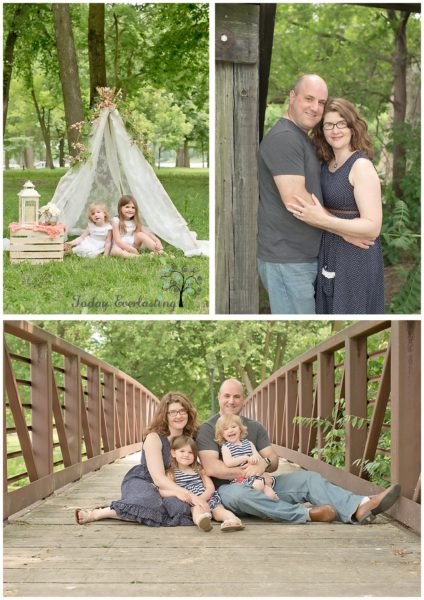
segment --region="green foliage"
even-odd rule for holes
[[[332,323],[328,321],[167,321],[150,320],[146,321],[92,321],[78,322],[78,337],[73,332],[75,323],[71,321],[43,321],[41,326],[66,339],[81,338],[84,349],[131,375],[158,396],[172,389],[184,391],[197,406],[202,421],[210,416],[210,369],[213,368],[216,396],[220,382],[229,377],[237,377],[245,383],[248,390],[256,385],[284,364],[332,335]]]
[[[193,147],[205,144],[208,126],[208,33],[208,4],[151,4],[133,5],[116,3],[105,5],[105,34],[107,77],[108,85],[122,90],[126,100],[130,104],[133,118],[145,119],[144,106],[150,111],[150,120],[163,142],[162,146],[177,149],[188,135]],[[15,48],[14,66],[7,128],[9,136],[29,135],[34,144],[41,138],[31,96],[28,92],[29,81],[34,81],[36,94],[43,110],[51,110],[53,150],[57,151],[58,140],[63,134],[63,108],[57,55],[55,44],[51,4],[25,5],[17,30],[18,36]],[[85,112],[89,113],[89,75],[87,34],[88,4],[70,4],[73,33],[79,68],[79,74]],[[12,26],[17,5],[6,5],[3,31],[5,38]],[[17,93],[16,81],[22,82],[25,93]],[[37,158],[43,158],[44,152],[36,147]],[[19,155],[13,155],[16,161],[20,160]]]
[[[351,424],[352,427],[359,429],[367,425],[367,419],[345,414],[345,401],[341,400],[334,406],[330,419],[320,418],[295,417],[293,421],[294,423],[320,429],[324,434],[324,446],[320,449],[316,446],[312,451],[312,456],[321,460],[333,466],[341,468],[345,467],[345,433],[347,424]]]
[[[397,314],[416,314],[421,312],[421,271],[420,264],[417,263],[408,271],[405,283],[400,291],[394,296],[390,305],[390,312]],[[400,266],[400,270],[403,275],[404,269]]]

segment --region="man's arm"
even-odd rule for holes
[[[308,203],[313,204],[312,195],[306,190],[305,183],[305,177],[298,175],[278,175],[273,177],[282,201],[287,209],[288,204],[298,204],[296,199],[294,197],[295,195],[300,196]]]
[[[199,453],[200,460],[207,476],[230,481],[235,478],[244,476],[244,471],[239,467],[227,467],[219,457],[219,452],[212,450],[200,450]]]

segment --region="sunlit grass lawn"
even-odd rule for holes
[[[91,259],[81,259],[73,255],[66,255],[63,261],[34,265],[26,262],[10,264],[8,253],[4,253],[4,312],[8,314],[85,314],[199,314],[208,312],[208,298],[209,262],[206,257],[185,258],[182,251],[165,244],[166,256],[159,257],[144,253],[139,259],[131,260],[112,257]],[[165,169],[157,171],[159,178],[176,206],[187,222],[190,229],[197,232],[199,239],[209,239],[208,216],[208,169]],[[8,223],[18,220],[18,202],[17,195],[25,181],[31,179],[41,196],[40,205],[47,203],[51,198],[58,181],[66,170],[62,169],[49,170],[43,169],[30,171],[9,171],[4,173],[4,237],[9,237]],[[187,275],[191,272],[203,279],[191,294],[187,292],[183,294],[183,307],[178,307],[179,298],[177,293],[163,288],[165,269],[175,265],[178,270],[185,268]]]

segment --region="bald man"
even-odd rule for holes
[[[308,135],[309,131],[320,122],[328,96],[327,84],[319,75],[307,74],[298,79],[289,95],[289,107],[287,113],[272,128],[261,142],[258,157],[259,184],[258,233],[258,269],[262,282],[268,293],[272,314],[315,314],[314,284],[317,274],[317,260],[321,239],[321,230],[296,219],[285,207],[290,202],[296,203],[295,194],[310,200],[312,192],[322,202],[320,179],[320,164]]]
[[[243,416],[241,418],[248,431],[247,437],[256,447],[263,460],[254,465],[247,464],[243,467],[227,467],[222,461],[220,447],[215,440],[215,424],[220,415],[214,415],[200,427],[196,439],[202,464],[208,476],[212,477],[225,507],[239,515],[251,515],[263,518],[267,517],[279,522],[302,523],[309,521],[324,521],[329,522],[337,520],[347,523],[367,523],[376,515],[390,508],[400,496],[400,485],[394,485],[377,495],[370,497],[361,496],[334,485],[317,473],[302,470],[295,472],[276,476],[274,490],[278,496],[278,500],[274,500],[246,484],[228,483],[238,477],[247,477],[255,475],[267,477],[267,473],[275,471],[278,466],[278,457],[273,449],[267,432],[259,422]],[[240,414],[244,404],[243,386],[237,379],[227,379],[221,386],[218,396],[220,414]],[[308,502],[314,506],[310,509],[303,505]]]

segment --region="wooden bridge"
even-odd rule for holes
[[[223,535],[217,525],[207,535],[194,527],[152,528],[116,521],[106,521],[80,526],[74,523],[74,508],[104,505],[119,497],[121,477],[138,460],[142,436],[157,401],[154,395],[124,373],[27,322],[5,322],[4,491],[4,595],[15,596],[420,596],[420,323],[416,321],[361,322],[345,330],[282,368],[255,390],[245,406],[246,413],[261,420],[271,433],[273,444],[281,459],[281,469],[309,468],[320,471],[331,480],[359,493],[370,494],[382,488],[371,482],[368,466],[382,461],[387,464],[386,482],[401,482],[403,494],[397,505],[370,525],[319,524],[289,525],[248,518],[245,531]],[[330,432],[334,443],[343,436],[346,447],[344,468],[337,468],[313,455],[324,457],[324,439]],[[23,457],[26,471],[17,474],[12,464]],[[355,418],[367,418],[362,427],[353,427]]]

